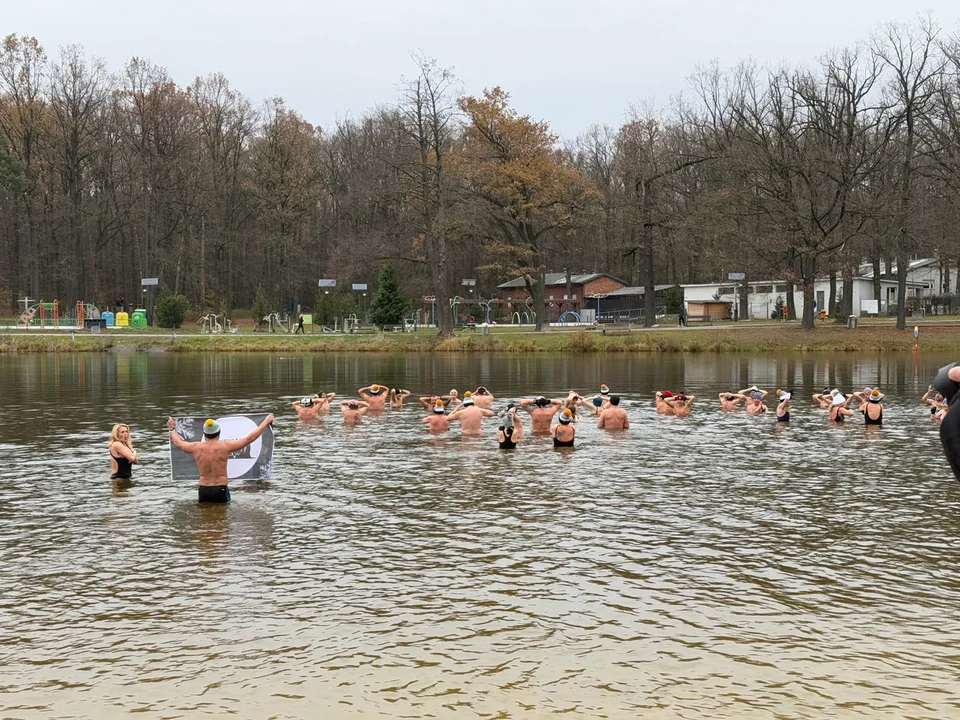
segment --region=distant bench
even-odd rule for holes
[[[628,323],[612,323],[603,325],[602,330],[602,334],[607,335],[629,334],[631,331],[631,325]]]

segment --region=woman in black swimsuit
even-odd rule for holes
[[[884,396],[879,390],[875,388],[868,393],[859,394],[861,403],[860,410],[863,413],[866,425],[882,425],[883,409],[881,402]]]
[[[559,416],[559,423],[553,426],[551,431],[554,447],[573,447],[576,430],[571,424],[573,417],[570,409],[565,409]]]
[[[840,424],[844,422],[846,417],[853,416],[854,412],[847,407],[854,396],[846,397],[839,393],[831,398],[831,407],[829,413],[829,419],[833,422]]]
[[[109,449],[111,460],[111,479],[130,479],[132,475],[132,465],[138,463],[138,456],[132,445],[129,426],[122,424],[117,424],[112,428]]]

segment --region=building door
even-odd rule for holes
[[[825,291],[819,289],[816,293],[816,312],[819,313],[819,312],[827,309],[825,306]]]

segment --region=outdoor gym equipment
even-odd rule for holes
[[[201,317],[196,324],[201,325],[201,333],[206,334],[219,334],[223,332],[223,327],[219,322],[217,313],[211,313]]]
[[[276,327],[278,327],[288,334],[291,330],[280,317],[278,311],[267,315],[263,318],[264,323],[268,325],[270,332],[274,332]]]

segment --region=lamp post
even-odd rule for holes
[[[469,313],[469,309],[472,305],[472,301],[473,291],[476,284],[476,278],[464,278],[461,282],[462,286],[466,287],[470,298],[470,302],[468,305],[468,313],[467,317],[470,317]]]

